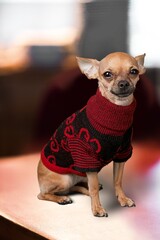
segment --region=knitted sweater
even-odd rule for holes
[[[64,121],[55,132],[49,141],[42,150],[41,157],[43,164],[52,171],[64,174],[72,173],[82,176],[86,176],[86,172],[98,172],[106,165],[112,161],[119,162],[123,162],[127,160],[131,157],[132,153],[131,139],[132,133],[132,127],[133,115],[136,105],[135,99],[129,106],[119,106],[112,103],[102,96],[98,89],[96,95],[92,96],[85,107],[73,114]]]

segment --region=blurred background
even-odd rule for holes
[[[157,240],[160,235],[159,229],[160,215],[159,203],[160,199],[159,187],[160,183],[160,46],[160,33],[158,29],[160,20],[160,0],[149,1],[143,0],[54,0],[0,0],[0,163],[1,191],[0,211],[3,216],[11,216],[11,220],[15,219],[19,223],[27,227],[33,225],[33,229],[38,226],[39,232],[45,236],[48,232],[43,225],[45,213],[47,213],[49,232],[60,231],[55,228],[53,220],[56,213],[57,205],[48,205],[48,211],[46,211],[46,203],[37,202],[36,196],[39,190],[36,179],[36,169],[41,148],[45,144],[62,121],[71,114],[85,105],[90,96],[96,92],[97,84],[96,80],[89,81],[78,68],[75,56],[94,58],[100,60],[109,53],[117,51],[124,51],[134,56],[146,53],[145,65],[147,70],[138,83],[135,95],[137,102],[137,107],[134,118],[133,151],[132,159],[128,162],[125,171],[124,187],[131,197],[136,200],[137,208],[121,211],[113,197],[112,164],[102,170],[100,174],[100,181],[103,185],[104,189],[101,196],[104,207],[112,212],[117,213],[115,221],[114,216],[104,222],[104,230],[97,231],[97,227],[103,226],[103,222],[99,221],[92,228],[96,231],[85,233],[88,238],[96,232],[106,232],[112,235],[110,239],[116,238],[135,239],[137,235],[146,240]],[[62,211],[63,218],[60,211],[55,217],[59,216],[60,222],[65,221],[63,234],[70,233],[69,229],[73,229],[72,233],[77,238],[77,227],[85,222],[84,230],[93,225],[87,225],[86,221],[82,221],[78,213],[82,212],[84,220],[88,211],[88,205],[83,204],[83,211],[79,210],[78,204],[73,204],[74,214],[70,214],[70,208]],[[24,239],[23,237],[16,237],[18,233],[10,234],[7,238],[6,233],[9,227],[5,228],[2,224],[2,219],[0,219],[0,236],[6,236],[2,239]],[[77,218],[73,222],[73,216],[77,216],[81,223],[77,225]],[[75,195],[76,201],[79,201],[79,195]],[[85,234],[79,231],[80,238]],[[72,215],[71,219],[67,217]]]
[[[95,58],[100,60],[110,52],[119,51],[127,52],[134,56],[146,53],[146,60],[145,64],[147,68],[146,74],[141,77],[135,95],[138,102],[138,106],[135,115],[134,129],[135,129],[133,138],[135,142],[144,141],[148,141],[158,145],[160,141],[160,44],[160,34],[157,29],[157,25],[160,19],[159,12],[160,2],[157,0],[148,1],[142,0],[106,0],[100,1],[56,0],[0,0],[0,156],[9,156],[22,154],[39,151],[43,145],[50,137],[58,125],[69,115],[86,104],[88,98],[95,93],[97,86],[97,81],[89,81],[80,72],[77,65],[75,57],[77,55],[82,57]]]

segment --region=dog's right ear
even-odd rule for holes
[[[136,56],[135,58],[138,64],[139,68],[139,73],[140,75],[145,73],[146,70],[144,66],[144,60],[146,55],[144,52],[144,54]]]
[[[95,60],[97,59],[92,59],[86,58],[76,57],[79,67],[82,73],[84,73],[87,77],[89,79],[94,79],[98,78],[99,74],[99,61]]]

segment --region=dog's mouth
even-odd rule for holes
[[[133,95],[133,93],[135,89],[134,88],[130,88],[132,89],[128,89],[127,91],[117,91],[111,90],[111,93],[117,96],[118,97],[122,98],[130,96],[132,93]]]

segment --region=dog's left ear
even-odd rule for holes
[[[145,73],[146,70],[144,66],[144,59],[146,55],[147,54],[143,54],[143,55],[136,56],[135,58],[138,64],[139,69],[139,73],[140,75],[144,73]]]
[[[84,58],[76,57],[79,67],[82,73],[84,73],[87,77],[89,79],[94,79],[98,78],[99,74],[99,61],[98,61],[95,59]]]

